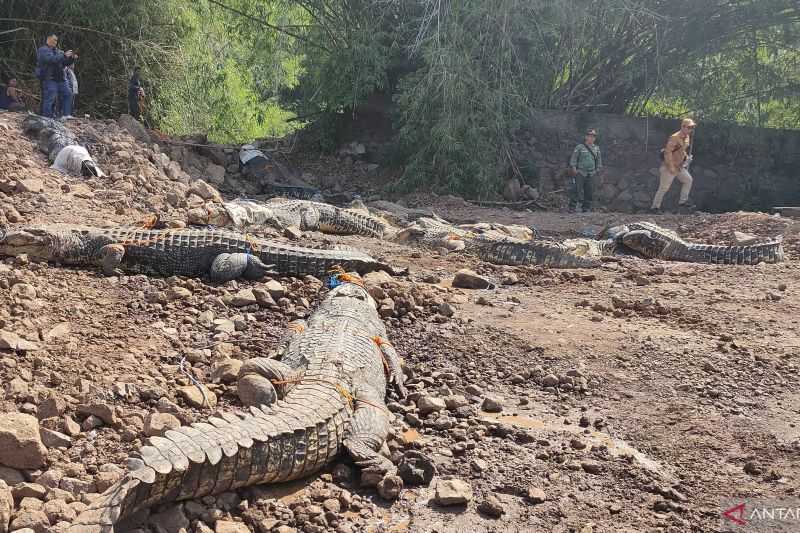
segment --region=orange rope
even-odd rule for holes
[[[349,274],[348,275],[340,265],[334,265],[328,270],[328,274],[335,278],[337,280],[344,283],[350,283],[358,286],[366,290],[366,288],[363,280],[358,277]]]
[[[346,273],[338,274],[337,277],[338,280],[343,282],[350,283],[354,284],[362,288],[366,288],[365,287],[364,281],[356,277]]]
[[[305,329],[305,325],[301,323],[293,322],[288,325],[288,328],[296,333],[301,333],[306,330]]]
[[[252,235],[248,233],[244,233],[244,238],[250,245],[253,252],[258,253],[260,250],[260,246],[255,236]]]
[[[391,375],[391,371],[387,360],[381,348],[382,345],[392,346],[390,342],[384,339],[379,336],[375,336],[371,338],[376,345],[382,361],[387,379]]]

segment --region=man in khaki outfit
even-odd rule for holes
[[[659,187],[655,194],[650,211],[660,214],[663,197],[667,193],[675,178],[681,183],[681,188],[678,207],[693,208],[689,203],[689,196],[692,186],[693,178],[687,170],[692,157],[689,153],[696,124],[691,118],[682,119],[680,130],[670,136],[663,151],[663,161],[659,169],[660,181]]]

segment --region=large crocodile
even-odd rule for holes
[[[684,240],[675,232],[649,222],[638,222],[614,227],[604,231],[602,236],[616,240],[619,244],[648,258],[698,263],[733,264],[753,265],[760,263],[775,263],[783,261],[784,255],[781,239],[749,246],[726,246],[691,243]]]
[[[299,276],[308,274],[321,277],[337,265],[348,271],[355,271],[361,274],[382,269],[397,274],[393,269],[362,252],[351,250],[305,248],[225,230],[116,228],[106,229],[65,225],[45,225],[47,226],[0,229],[0,256],[18,256],[26,253],[31,258],[65,264],[102,266],[105,273],[110,275],[119,270],[139,273],[163,275],[208,276],[215,281],[226,281],[242,276],[248,279],[256,279],[263,276],[271,269],[281,274]]]
[[[306,231],[310,230],[333,234],[354,234],[382,238],[387,224],[372,216],[324,203],[305,200],[275,200],[264,203],[250,200],[235,200],[221,204],[210,203],[202,207],[189,210],[188,219],[189,224],[202,225],[211,224],[217,226],[243,229],[253,226],[266,225],[279,229],[294,226]]]
[[[36,115],[29,114],[23,122],[23,129],[29,135],[37,139],[40,150],[48,155],[49,161],[59,170],[70,173],[80,174],[84,176],[105,176],[91,157],[85,147],[80,144],[74,134],[62,123],[56,120]]]
[[[405,395],[399,356],[387,341],[385,328],[376,311],[376,304],[364,288],[347,282],[333,289],[301,328],[288,340],[280,361],[262,358],[252,359],[244,364],[239,375],[239,393],[243,403],[251,406],[248,412],[228,413],[165,433],[163,437],[153,437],[132,462],[137,465],[79,516],[68,533],[112,533],[116,524],[137,511],[158,503],[196,498],[257,484],[281,482],[303,477],[316,472],[335,459],[341,450],[347,450],[357,464],[379,479],[397,472],[391,462],[378,453],[387,436],[391,415],[384,404],[387,382],[392,384],[400,397]]]
[[[421,217],[411,226],[401,231],[395,236],[395,240],[402,242],[415,241],[426,246],[445,248],[455,251],[461,250],[477,255],[481,260],[500,265],[541,265],[560,268],[588,268],[600,266],[600,256],[612,254],[616,243],[612,238],[601,241],[586,239],[574,239],[562,242],[529,239],[534,235],[531,231],[527,240],[525,228],[511,228],[495,225],[455,226],[440,218]]]

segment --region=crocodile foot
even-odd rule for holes
[[[209,274],[213,281],[224,282],[243,277],[249,280],[256,280],[274,272],[269,270],[275,266],[265,264],[257,257],[253,255],[244,253],[236,253],[230,254],[224,253],[218,255],[213,262]]]

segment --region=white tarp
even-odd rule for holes
[[[77,145],[70,145],[61,149],[58,153],[51,167],[64,173],[75,175],[81,175],[81,169],[83,161],[93,161],[87,150],[83,146]],[[102,178],[105,175],[98,169],[97,169]]]
[[[240,151],[239,158],[242,165],[244,165],[248,162],[256,157],[263,157],[267,159],[266,155],[261,151],[257,149],[252,145],[243,145]]]

